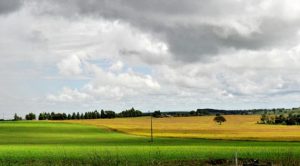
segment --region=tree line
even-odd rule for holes
[[[256,114],[262,111],[265,111],[265,109],[261,109],[245,110],[223,110],[204,108],[206,109],[198,109],[190,111],[179,111],[165,112],[155,111],[152,113],[151,113],[153,117],[160,118],[172,116],[175,117],[181,117],[198,116],[217,115],[217,114],[221,115],[243,115]]]
[[[258,123],[265,124],[274,124],[291,125],[300,125],[300,114],[295,114],[291,113],[287,114],[282,114],[278,115],[274,114],[269,114],[265,113],[261,115],[260,122]]]
[[[205,108],[201,108],[194,110],[187,112],[189,111],[178,111],[164,112],[160,114],[162,115],[156,114],[159,115],[161,117],[165,117],[166,115],[178,117],[197,116],[203,116],[220,114],[225,115],[249,115],[256,114],[260,115],[266,112],[272,114],[280,114],[299,113],[300,115],[300,108],[294,107],[296,108],[281,108],[261,109],[255,109],[235,110],[229,110]]]
[[[67,120],[84,119],[98,119],[103,118],[101,119],[108,118],[115,118],[116,116],[115,112],[111,111],[107,111],[101,110],[99,113],[96,109],[95,111],[82,113],[77,112],[77,113],[75,112],[67,114],[68,113],[57,113],[53,112],[49,113],[45,112],[39,114],[38,119],[39,120]],[[33,120],[31,119],[30,119],[28,120]]]
[[[99,111],[97,110],[89,112],[80,113],[80,112],[67,113],[43,112],[36,116],[36,114],[32,113],[32,112],[25,115],[25,119],[28,120],[37,120],[35,119],[42,120],[62,120],[89,119],[109,119],[117,117],[136,117],[143,116],[143,113],[139,110],[137,110],[133,108],[130,109],[126,110],[125,110],[119,113],[115,113],[114,111],[108,110],[104,111],[104,110]],[[22,120],[22,117],[21,117],[16,114],[14,116],[14,120]]]
[[[34,113],[30,113],[25,116],[25,120],[32,120],[36,119],[43,120],[60,120],[83,119],[97,119],[104,118],[127,117],[151,116],[158,118],[174,116],[175,117],[198,116],[214,115],[218,114],[229,115],[233,115],[237,114],[241,115],[254,114],[264,114],[265,117],[268,113],[268,117],[257,123],[276,124],[282,123],[291,124],[298,123],[298,113],[300,116],[300,108],[295,108],[287,109],[283,108],[263,109],[236,110],[225,110],[205,108],[203,109],[198,109],[190,111],[181,111],[165,112],[155,111],[151,113],[150,112],[144,113],[139,110],[133,108],[126,110],[119,113],[114,113],[116,112],[108,110],[106,111],[102,110],[100,111],[97,110],[89,112],[81,113],[77,112],[69,113],[64,113],[46,112],[40,113],[37,117]],[[15,115],[13,120],[22,120],[22,118],[16,114]],[[269,116],[269,114],[273,114],[273,116]],[[285,116],[289,114],[293,115]]]

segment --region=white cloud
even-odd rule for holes
[[[298,91],[295,85],[300,85],[300,79],[298,79],[300,74],[300,53],[298,47],[295,47],[287,50],[275,50],[253,51],[244,50],[232,52],[218,56],[209,62],[203,63],[186,64],[179,68],[175,67],[174,68],[164,67],[164,70],[159,70],[162,79],[170,84],[174,84],[179,87],[185,87],[193,91],[194,90],[204,89],[206,94],[215,93],[216,88],[223,94],[238,98],[251,97],[254,99],[258,96],[263,96],[267,98],[271,98],[275,94],[285,93],[287,91],[293,91],[292,89]]]
[[[123,62],[119,61],[117,61],[117,62],[111,65],[110,70],[114,72],[118,72],[122,70],[124,66]]]
[[[137,106],[146,109],[191,109],[199,107],[224,107],[228,108],[261,107],[258,103],[265,102],[264,106],[281,105],[297,105],[300,100],[300,44],[299,25],[300,9],[297,1],[271,1],[267,0],[259,1],[214,1],[200,2],[185,1],[179,9],[169,2],[164,2],[159,6],[143,6],[147,1],[136,4],[127,3],[119,7],[117,1],[110,1],[106,10],[96,5],[102,1],[92,1],[95,6],[77,6],[80,1],[67,1],[70,10],[65,10],[65,6],[58,1],[43,1],[27,2],[18,10],[13,10],[0,16],[0,70],[0,77],[4,79],[0,84],[1,88],[0,101],[0,112],[8,109],[23,112],[22,105],[30,106],[32,110],[41,108],[46,111],[53,108],[64,110],[75,107],[84,111],[104,105],[108,108],[115,109]],[[19,102],[23,99],[29,99],[23,102]],[[35,106],[33,101],[39,101]],[[202,8],[203,3],[206,8]]]
[[[62,60],[62,61],[57,64],[57,66],[59,70],[60,74],[68,76],[78,75],[82,73],[82,63],[78,56],[74,55],[67,58]]]
[[[71,89],[67,87],[64,87],[62,91],[59,95],[55,96],[56,95],[51,95],[51,94],[47,96],[47,98],[49,101],[62,102],[80,102],[85,101],[89,99],[91,99],[91,97],[87,94],[80,92],[76,89]]]
[[[121,100],[123,97],[126,98],[135,96],[146,95],[149,93],[152,93],[159,90],[160,86],[158,82],[153,79],[150,75],[142,75],[137,73],[131,72],[124,72],[118,73],[120,72],[115,73],[115,71],[109,71],[112,69],[105,71],[97,65],[89,63],[86,63],[85,70],[87,70],[83,72],[89,73],[92,77],[91,81],[86,84],[79,90],[76,89],[72,90],[69,88],[64,88],[62,92],[57,95],[52,94],[48,95],[47,99],[51,101],[71,101],[82,102],[87,100],[85,99],[90,99],[90,102],[101,100],[106,100],[108,99],[116,101]]]

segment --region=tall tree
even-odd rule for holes
[[[22,117],[18,116],[15,112],[14,117],[14,119],[15,121],[20,120],[22,120]]]
[[[100,117],[102,118],[106,118],[106,116],[104,110],[102,108]]]
[[[76,117],[76,119],[80,119],[80,114],[81,113],[77,112]]]
[[[74,111],[71,118],[72,119],[76,119],[76,115]]]

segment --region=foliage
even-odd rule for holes
[[[39,120],[63,120],[88,119],[92,119],[109,118],[115,118],[116,116],[115,112],[111,111],[107,111],[101,110],[101,113],[100,113],[96,110],[92,112],[79,113],[78,111],[77,113],[73,112],[72,114],[61,113],[57,113],[53,112],[49,113],[44,112],[39,114]]]
[[[131,109],[123,111],[120,113],[119,112],[119,117],[139,117],[143,115],[143,113],[141,111],[137,110],[136,110],[132,107]]]
[[[300,114],[298,113],[291,113],[291,111],[288,115],[284,114],[277,115],[275,114],[269,114],[265,112],[265,113],[261,115],[260,123],[263,124],[273,124],[290,125],[300,125]]]
[[[36,120],[36,115],[34,113],[30,113],[26,115],[25,114],[25,119],[28,120]]]
[[[209,112],[213,110],[211,109],[197,109],[196,111],[196,115],[201,116],[205,115],[209,115],[211,113]]]
[[[158,110],[159,111],[154,111],[152,114],[153,117],[157,118],[162,117],[162,113]]]
[[[200,108],[202,109],[193,110],[189,112],[164,112],[167,114],[174,116],[198,116],[213,115],[217,114],[230,115],[251,115],[256,114],[261,115],[262,113],[275,114],[283,114],[296,113],[300,113],[300,108],[281,108],[263,109],[254,109],[236,110],[228,110],[218,109],[204,108]]]
[[[97,110],[90,112],[81,113],[77,112],[78,113],[75,112],[67,114],[68,113],[57,113],[53,112],[49,113],[46,112],[40,113],[38,119],[41,120],[73,120],[78,119],[76,120],[83,119],[111,119],[117,117],[136,117],[143,116],[143,113],[140,111],[133,108],[131,108],[131,109],[120,112],[122,113],[117,114],[113,111],[109,110],[103,111],[105,110],[101,110],[99,113]]]
[[[219,125],[220,125],[227,120],[222,116],[223,115],[217,114],[214,119],[215,122],[219,123]]]
[[[116,115],[114,111],[105,111],[104,114],[105,114],[105,118],[109,118],[109,119],[117,117],[116,116]]]
[[[13,121],[14,119],[14,121],[21,120],[22,120],[22,117],[18,116],[15,112],[14,117]]]

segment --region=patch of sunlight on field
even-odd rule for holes
[[[156,118],[153,118],[154,137],[171,137],[194,138],[219,139],[240,140],[262,140],[285,141],[300,141],[300,126],[272,125],[257,124],[260,118],[260,115],[226,115],[225,117],[227,121],[221,125],[216,124],[213,120],[214,116],[185,117]],[[69,120],[64,122],[72,123],[87,124],[102,127],[104,126],[114,130],[136,135],[149,136],[150,134],[150,117],[140,117],[138,118],[125,118],[107,119],[85,120]]]

